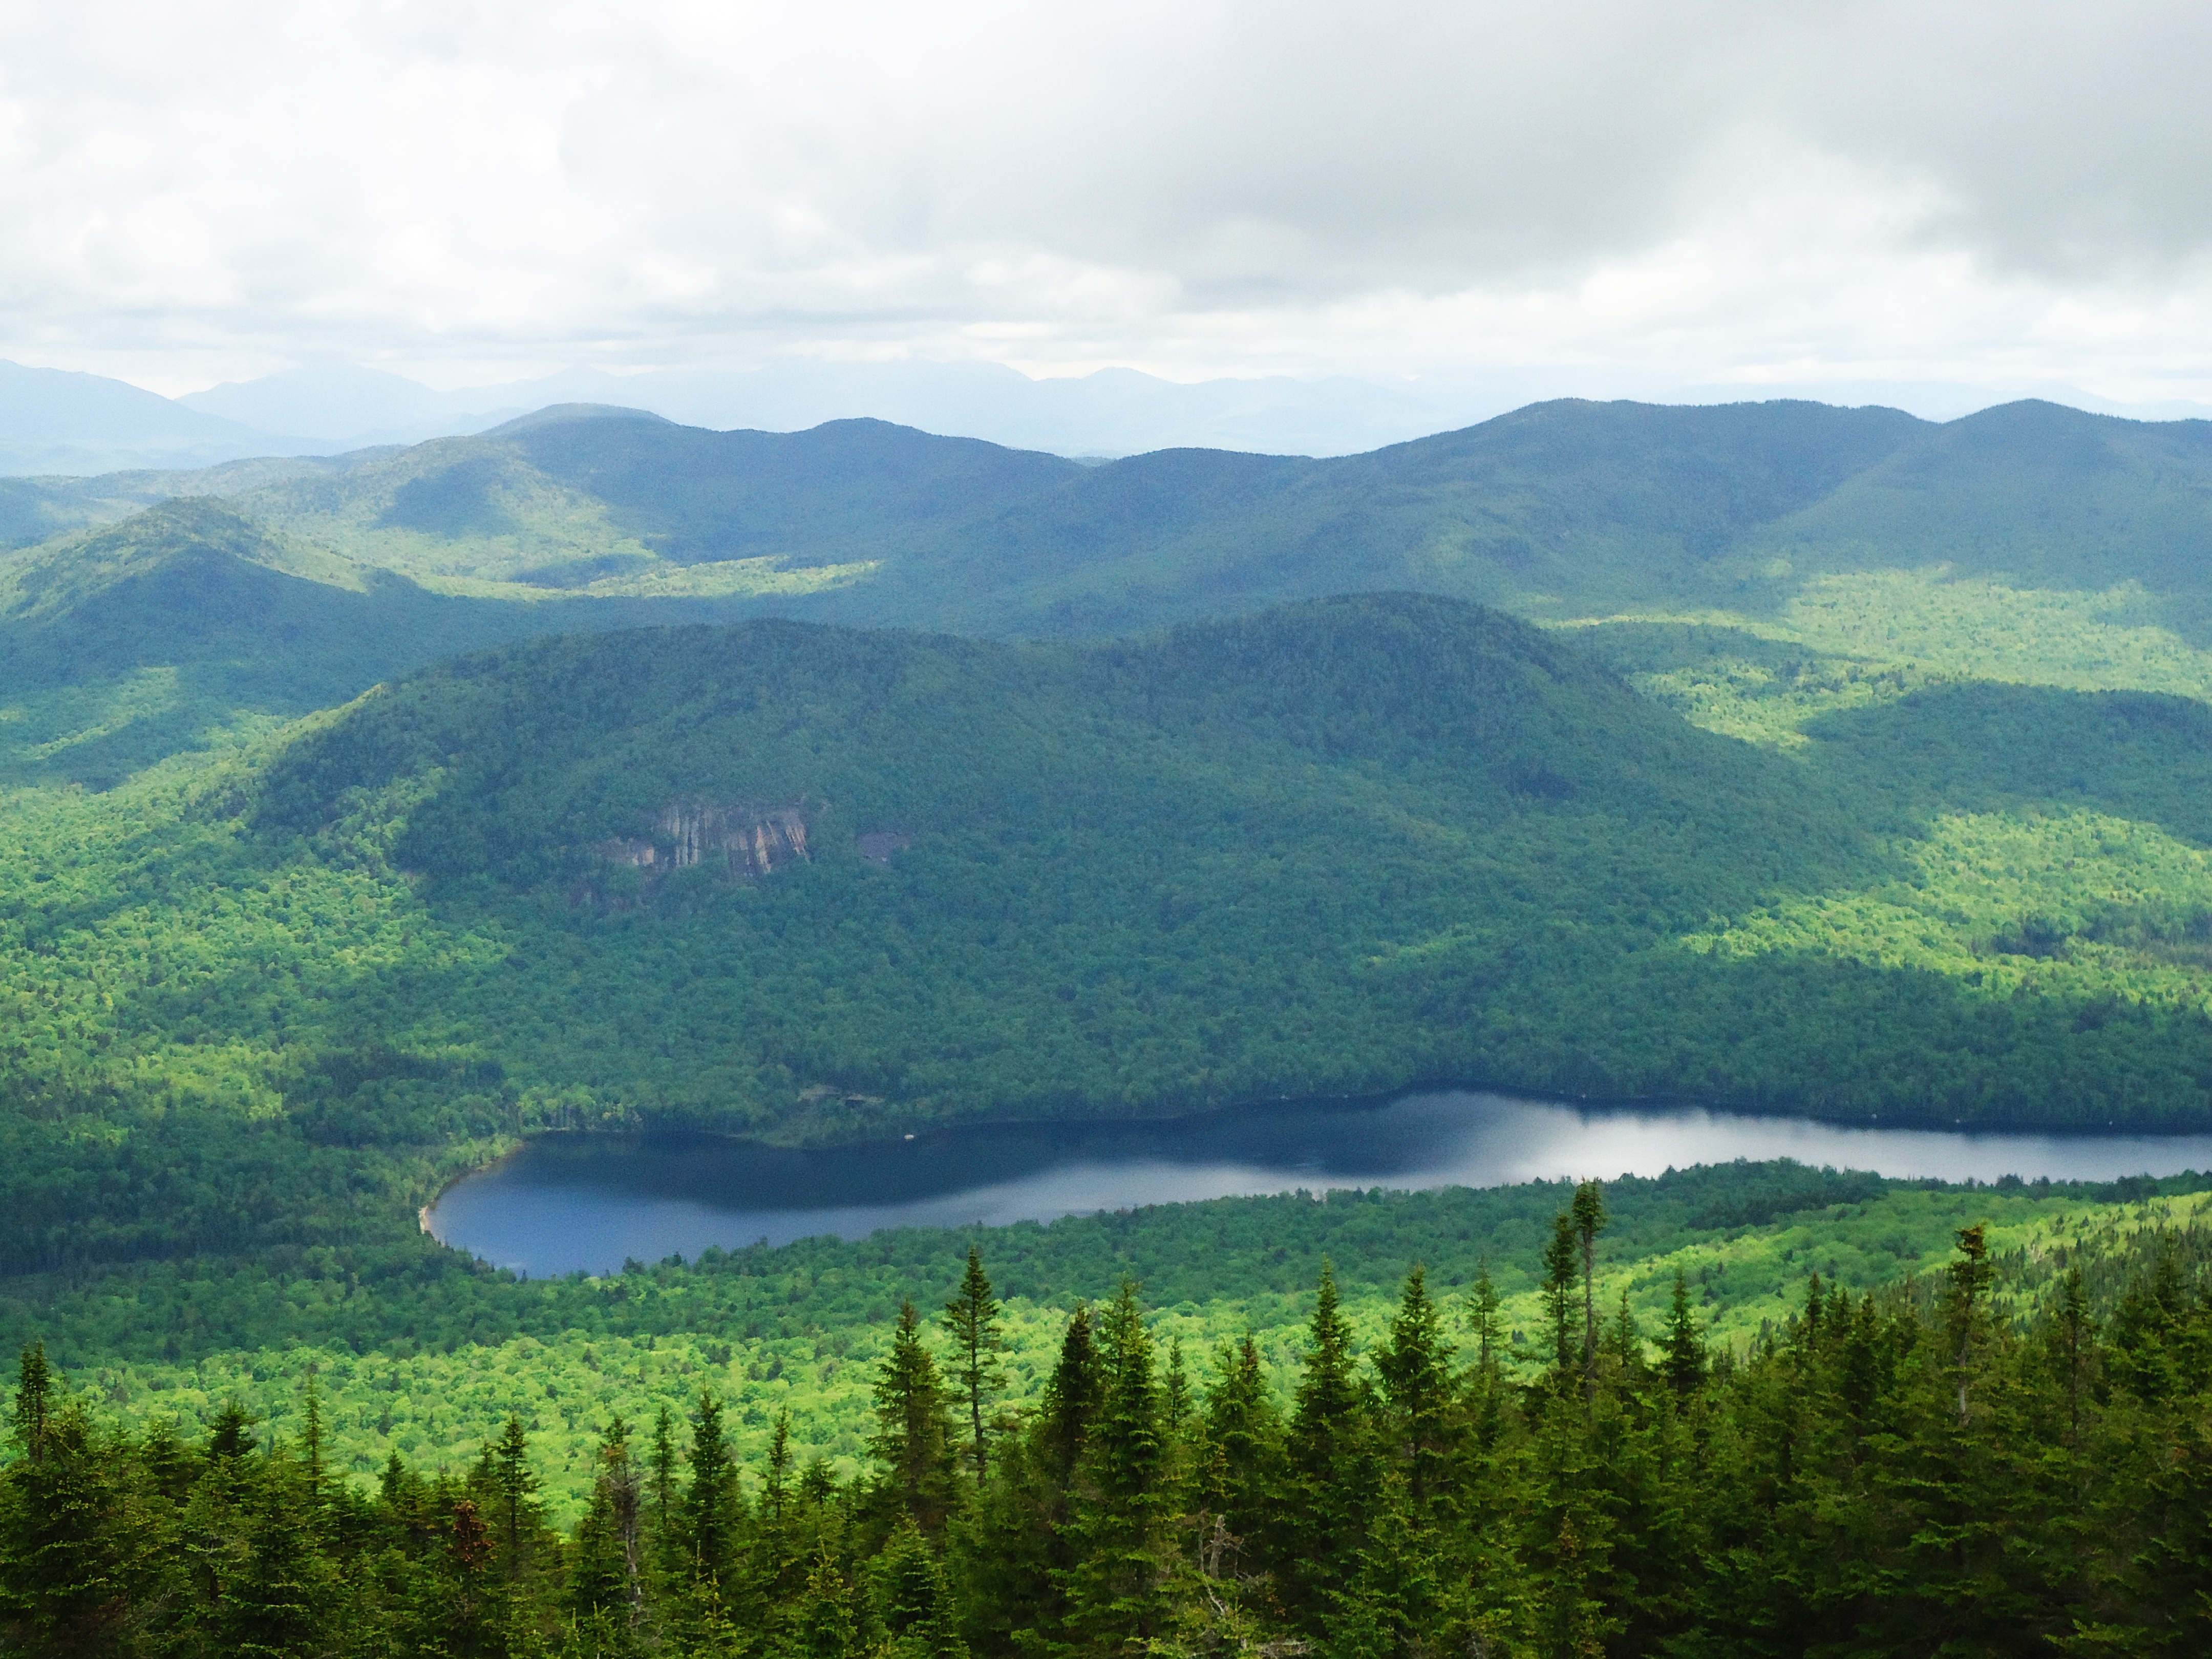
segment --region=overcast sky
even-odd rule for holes
[[[1658,3],[0,3],[0,357],[119,375],[171,393],[335,355],[454,385],[562,368],[743,364],[789,356],[983,357],[1055,375],[1121,363],[1180,379],[1275,373],[1396,376],[1483,369],[1701,383],[1938,380],[2014,387],[2051,380],[2125,401],[2212,396],[2212,125],[2203,111],[2212,6],[1676,0]]]

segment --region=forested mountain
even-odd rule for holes
[[[533,1127],[690,1125],[832,1140],[977,1115],[1122,1115],[1449,1079],[1574,1095],[1675,1098],[1887,1121],[2200,1124],[2212,1072],[2203,787],[2212,738],[2198,704],[2141,695],[1943,687],[1821,718],[1793,754],[1707,733],[1632,691],[1564,636],[1450,599],[1346,597],[1109,646],[998,643],[781,623],[550,638],[442,665],[221,759],[155,770],[105,795],[30,790],[9,802],[17,856],[0,873],[0,962],[17,1014],[5,1063],[19,1101],[0,1175],[12,1266],[350,1238],[503,1137]]]
[[[2028,402],[1936,426],[1889,410],[1782,403],[1692,408],[1567,403],[1540,404],[1460,431],[1333,461],[1172,450],[1092,466],[858,420],[797,434],[712,433],[630,412],[578,406],[545,411],[474,438],[446,440],[245,489],[240,509],[353,556],[420,575],[488,578],[552,588],[765,558],[783,575],[818,571],[817,592],[775,596],[823,619],[1000,632],[1121,632],[1176,617],[1359,589],[1425,588],[1554,617],[1656,605],[1771,609],[1820,574],[1940,566],[2027,587],[2102,590],[2127,581],[2179,600],[2203,589],[2212,425],[2132,422]]]
[[[1643,690],[1729,734],[1790,744],[1814,714],[1955,677],[2212,696],[2212,657],[2199,648],[2211,537],[2212,429],[2201,422],[2139,423],[2021,403],[1938,427],[1893,411],[1783,403],[1692,409],[1565,402],[1535,405],[1475,428],[1336,460],[1172,450],[1095,466],[858,420],[794,434],[702,431],[630,411],[576,405],[544,410],[483,434],[326,459],[239,463],[199,473],[3,482],[0,533],[24,546],[0,570],[112,562],[112,544],[83,530],[143,509],[165,489],[221,500],[254,529],[210,529],[210,550],[244,532],[291,550],[274,568],[368,592],[360,633],[386,644],[333,653],[295,629],[238,637],[222,587],[185,594],[137,641],[108,628],[82,654],[74,702],[33,701],[37,775],[114,776],[112,750],[142,759],[228,728],[213,702],[122,735],[143,713],[146,687],[100,676],[105,665],[190,671],[191,630],[231,631],[256,685],[312,682],[330,700],[465,646],[536,634],[762,615],[1018,636],[1102,636],[1331,593],[1405,589],[1471,599],[1540,620],[1571,621]],[[174,550],[174,510],[105,533]],[[261,694],[246,710],[295,714],[300,702]],[[72,733],[103,745],[78,772]],[[362,569],[386,570],[413,585],[365,582]],[[475,605],[427,605],[424,592]]]
[[[538,608],[431,592],[400,574],[333,556],[204,496],[170,501],[118,524],[0,556],[0,696],[11,717],[0,734],[0,779],[74,781],[104,787],[173,753],[206,744],[216,736],[346,702],[377,680],[483,644],[565,626],[614,626],[645,613],[636,603],[578,599]]]

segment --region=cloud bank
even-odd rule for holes
[[[811,356],[988,358],[1049,374],[1121,362],[1172,375],[1543,370],[1757,384],[1882,379],[2073,382],[2115,398],[2212,396],[2212,135],[2193,83],[2212,44],[2212,11],[2174,4],[1627,3],[1025,5],[436,3],[368,0],[173,6],[0,6],[0,355],[120,374],[173,392],[325,356],[378,361],[448,383],[588,362],[618,368]]]

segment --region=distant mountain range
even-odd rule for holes
[[[1042,381],[989,362],[777,363],[750,370],[678,369],[618,375],[580,366],[542,378],[440,392],[391,372],[330,361],[170,398],[102,377],[0,363],[0,475],[83,475],[124,470],[203,466],[241,459],[317,454],[476,433],[546,406],[584,402],[639,408],[690,426],[792,432],[846,418],[878,418],[927,431],[1081,458],[1118,457],[1179,447],[1325,457],[1357,453],[1486,419],[1535,399],[1575,393],[1677,404],[1787,397],[1852,405],[1893,404],[1927,418],[1952,419],[2018,395],[1949,384],[1890,382],[1758,386],[1698,386],[1552,372],[1450,372],[1383,384],[1346,377],[1226,379],[1179,384],[1122,368]],[[2034,389],[2072,408],[2158,420],[2204,415],[2212,409],[2184,402],[2125,407],[2063,388]]]
[[[2212,693],[2212,422],[2137,423],[2029,402],[1937,425],[1895,410],[1782,403],[1685,408],[1559,402],[1359,456],[1316,460],[1186,448],[1094,464],[857,419],[791,434],[690,428],[640,411],[578,404],[541,411],[478,434],[352,453],[76,480],[0,479],[0,690],[36,690],[40,714],[6,733],[75,777],[118,777],[242,711],[296,715],[453,653],[525,635],[764,616],[1012,637],[1104,637],[1336,593],[1410,590],[1476,601],[1542,622],[1583,623],[1620,669],[1718,729],[1774,739],[1809,662],[1846,703],[1875,667],[1907,684],[1931,674]],[[159,714],[100,716],[96,739],[58,687],[135,684],[169,674]]]

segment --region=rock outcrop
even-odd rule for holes
[[[618,839],[600,843],[592,849],[608,864],[634,867],[652,876],[719,862],[734,878],[757,878],[796,863],[811,861],[804,806],[764,807],[750,804],[720,805],[696,801],[672,803],[661,809],[649,839]]]

